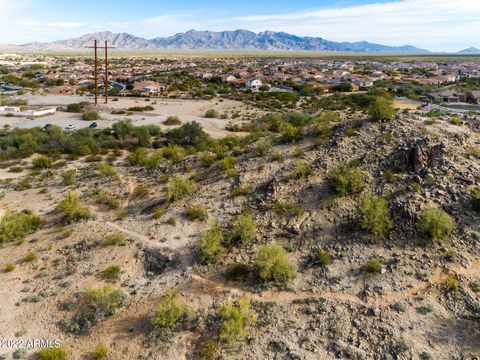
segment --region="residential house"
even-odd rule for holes
[[[467,95],[464,93],[458,92],[454,90],[446,90],[442,91],[435,92],[428,94],[428,97],[434,100],[435,100],[447,103],[465,103],[466,101]]]
[[[258,90],[262,87],[263,83],[262,80],[258,79],[254,79],[247,81],[245,84],[246,87],[250,89],[254,89]]]

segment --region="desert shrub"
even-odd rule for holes
[[[200,348],[200,356],[202,360],[213,360],[217,359],[219,349],[216,343],[210,340],[203,343]]]
[[[82,116],[82,120],[89,121],[99,120],[101,119],[100,114],[99,112],[95,111],[85,111],[87,112],[83,112]]]
[[[460,290],[461,286],[460,281],[457,274],[453,273],[448,276],[448,278],[442,283],[442,287],[445,292],[457,293]]]
[[[114,314],[121,307],[126,303],[126,295],[120,290],[115,288],[110,285],[106,285],[98,288],[88,288],[81,292],[79,298],[79,306],[78,311],[73,320],[68,319],[63,322],[72,332],[79,333],[86,332],[95,324]]]
[[[282,122],[279,129],[280,135],[280,141],[284,143],[291,143],[296,141],[300,139],[302,135],[302,133],[300,129],[291,124],[287,122]]]
[[[198,204],[191,204],[193,205],[186,206],[184,210],[184,214],[186,215],[188,219],[193,220],[198,220],[202,221],[206,219],[207,217],[207,210],[202,205]]]
[[[229,300],[219,308],[219,314],[222,319],[219,333],[219,337],[221,341],[229,346],[233,346],[239,342],[243,342],[247,336],[251,327],[256,323],[256,316],[251,307],[250,300],[246,297],[240,297],[236,303],[230,300]]]
[[[170,145],[165,147],[161,150],[161,154],[163,158],[168,160],[172,163],[177,163],[181,161],[185,158],[186,154],[185,150],[181,146],[177,145]]]
[[[390,120],[395,115],[395,111],[392,100],[385,97],[379,97],[381,96],[375,98],[368,109],[368,112],[372,119],[376,121]]]
[[[279,285],[285,285],[295,277],[296,270],[294,266],[289,263],[288,258],[288,253],[284,248],[277,244],[268,244],[260,246],[254,260],[257,267],[260,279],[264,283],[273,283]]]
[[[362,267],[362,271],[364,276],[367,277],[371,277],[375,275],[380,273],[382,268],[382,265],[379,260],[375,259],[371,259]]]
[[[16,242],[20,242],[24,240],[26,236],[32,234],[40,228],[42,223],[41,219],[37,216],[30,212],[25,211],[23,212],[8,212],[1,218],[0,223],[0,243]]]
[[[431,208],[426,210],[421,214],[420,219],[418,226],[420,232],[424,234],[429,240],[434,241],[445,240],[452,233],[455,228],[455,223],[452,217],[451,217],[441,209]]]
[[[5,265],[4,264],[3,271],[7,273],[13,271],[15,268],[15,264],[11,263],[9,263]]]
[[[161,206],[156,206],[153,210],[151,215],[152,217],[152,219],[160,219],[165,213],[165,208]]]
[[[277,215],[282,216],[289,217],[293,217],[302,215],[304,213],[304,209],[300,207],[297,203],[293,202],[289,202],[279,201],[273,205],[273,209]]]
[[[324,267],[330,264],[331,260],[330,251],[327,249],[318,249],[315,254],[315,263],[319,265],[317,266]]]
[[[64,220],[68,222],[74,222],[90,218],[91,214],[89,208],[81,205],[79,196],[76,193],[68,192],[65,196],[63,200],[57,205],[57,211],[63,214]]]
[[[260,140],[252,149],[252,153],[257,157],[264,157],[269,151],[271,147],[271,145],[269,142],[262,140]]]
[[[465,155],[468,157],[477,158],[475,159],[480,159],[480,147],[467,147],[466,150]]]
[[[123,233],[117,232],[115,233],[113,233],[106,236],[105,237],[103,241],[103,244],[107,246],[111,246],[120,245],[124,243],[125,241],[125,235],[124,237]]]
[[[13,166],[9,168],[8,172],[13,173],[19,173],[23,172],[24,168],[20,166]]]
[[[29,178],[25,178],[23,179],[17,183],[15,188],[17,191],[21,191],[31,189],[32,187],[31,181]]]
[[[477,211],[480,211],[480,187],[476,187],[470,191],[470,199],[473,209]]]
[[[96,203],[101,205],[105,205],[108,209],[112,210],[117,209],[120,207],[120,202],[114,197],[104,192],[101,192],[96,196],[95,201]]]
[[[246,186],[244,187],[236,187],[231,190],[231,196],[235,197],[246,196],[250,195],[252,190],[251,189],[250,187]]]
[[[257,234],[257,230],[254,222],[250,214],[246,214],[244,215],[238,215],[228,235],[227,239],[229,245],[238,244],[245,245],[250,243],[256,238]]]
[[[330,173],[327,178],[328,184],[337,192],[341,195],[345,195],[357,193],[363,190],[366,186],[366,176],[362,169],[358,167],[352,167],[348,165],[342,165],[335,170]]]
[[[143,184],[140,184],[136,186],[133,193],[134,193],[135,197],[139,198],[143,198],[149,195],[149,191],[147,186]]]
[[[224,238],[222,229],[217,225],[215,225],[208,230],[200,234],[197,249],[201,257],[201,261],[205,263],[213,263],[219,260],[225,253],[225,249],[223,243]]]
[[[177,125],[181,125],[182,123],[178,116],[170,116],[163,122],[165,125],[172,126]]]
[[[68,170],[61,173],[61,174],[63,185],[68,186],[73,185],[75,182],[75,177],[76,171],[74,170]]]
[[[372,234],[377,239],[387,236],[393,226],[393,223],[390,217],[388,202],[381,197],[370,194],[362,196],[358,209],[359,217],[359,221],[362,228]]]
[[[72,104],[68,104],[65,111],[75,113],[79,113],[83,112],[84,108],[84,105],[80,103],[76,103]]]
[[[175,217],[172,216],[170,217],[166,220],[166,224],[173,226],[176,226],[176,221]]]
[[[296,179],[306,178],[307,177],[312,174],[312,168],[306,161],[300,160],[295,163],[295,167],[292,169],[291,174],[291,178]]]
[[[46,169],[52,167],[53,163],[52,159],[50,157],[41,155],[32,160],[32,165],[34,169],[41,170]]]
[[[235,157],[231,156],[227,156],[218,162],[218,165],[219,169],[225,172],[234,168],[235,166],[236,161]]]
[[[215,153],[208,151],[204,151],[200,153],[199,152],[198,158],[202,166],[203,167],[207,168],[211,166],[215,161],[217,157]]]
[[[194,193],[197,187],[195,183],[190,180],[184,178],[177,176],[170,180],[167,185],[167,201],[174,202],[180,200]]]
[[[214,109],[211,109],[207,110],[204,116],[206,118],[218,118],[219,116],[219,112]]]
[[[68,354],[66,350],[62,348],[44,348],[46,349],[41,349],[38,353],[38,359],[41,360],[63,360],[67,359]]]
[[[461,125],[462,122],[460,117],[459,115],[455,115],[453,116],[449,119],[449,122],[454,125]]]
[[[346,127],[344,131],[344,135],[348,137],[352,137],[356,135],[357,133],[356,128],[354,127]]]
[[[23,259],[23,262],[31,262],[36,261],[38,257],[36,253],[32,252],[30,252],[26,254]]]
[[[114,167],[111,164],[107,163],[102,163],[97,166],[97,170],[100,177],[106,178],[110,178],[118,180],[120,178],[118,173]]]
[[[119,279],[122,272],[122,271],[120,267],[121,266],[113,265],[106,268],[102,271],[101,275],[104,280],[114,281]]]
[[[107,359],[108,355],[108,348],[104,345],[100,345],[102,344],[98,345],[92,353],[92,357],[96,360],[103,360]]]
[[[152,324],[157,335],[164,336],[177,329],[191,317],[193,310],[181,300],[178,291],[171,289],[169,289],[155,310],[152,320]]]
[[[211,141],[211,137],[206,133],[203,130],[201,126],[198,122],[193,121],[184,124],[177,128],[170,130],[166,133],[166,138],[169,144],[175,144],[185,146],[195,146],[200,147],[204,146]]]

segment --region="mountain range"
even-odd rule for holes
[[[475,47],[471,47],[466,49],[465,49],[458,52],[460,54],[472,55],[476,55],[480,54],[480,49]]]
[[[102,43],[106,40],[118,49],[135,51],[152,50],[234,50],[266,51],[316,51],[349,52],[394,53],[425,53],[429,51],[408,45],[402,46],[389,46],[366,42],[336,42],[317,37],[301,37],[282,32],[267,31],[256,33],[246,30],[224,31],[220,32],[192,30],[167,37],[157,37],[150,40],[125,33],[113,33],[109,31],[93,33],[76,38],[42,43],[38,42],[12,46],[2,47],[14,50],[79,50],[92,45],[95,39]]]

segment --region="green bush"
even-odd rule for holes
[[[117,209],[120,207],[120,202],[114,197],[104,192],[101,192],[96,196],[95,201],[96,203],[101,205],[105,205],[108,209],[112,210]]]
[[[121,266],[113,265],[104,269],[101,274],[104,280],[115,281],[119,279],[122,272],[122,271],[120,267]]]
[[[225,253],[225,249],[223,243],[224,238],[222,230],[217,224],[208,230],[200,234],[199,241],[197,247],[197,249],[200,255],[202,262],[207,263],[213,263],[219,260]]]
[[[53,163],[52,159],[49,157],[41,155],[32,160],[32,165],[34,169],[41,170],[46,169],[52,167]]]
[[[192,309],[181,300],[178,292],[174,290],[169,289],[157,308],[152,319],[152,324],[156,330],[160,329],[173,330],[183,321],[187,320],[193,312]]]
[[[97,166],[97,170],[100,177],[105,178],[110,178],[118,180],[120,177],[118,173],[114,167],[110,164],[106,163],[102,163]]]
[[[140,184],[135,187],[134,192],[135,197],[139,198],[143,198],[149,195],[149,190],[147,186],[143,184]]]
[[[23,241],[27,235],[32,234],[40,228],[42,223],[41,219],[37,216],[29,212],[8,212],[0,219],[0,243],[19,242]]]
[[[30,252],[26,254],[23,259],[23,262],[31,262],[36,261],[38,257],[36,253],[32,252]]]
[[[178,116],[170,116],[163,122],[165,125],[172,126],[177,125],[181,125],[182,123]]]
[[[198,204],[193,204],[186,207],[185,208],[184,212],[188,219],[193,220],[198,220],[202,221],[206,219],[207,217],[207,210],[202,205]]]
[[[362,268],[362,270],[365,277],[371,277],[375,275],[380,273],[382,268],[382,264],[376,259],[370,259]]]
[[[184,159],[186,155],[186,153],[182,146],[176,145],[170,145],[166,147],[165,147],[161,150],[161,154],[164,159],[168,160],[173,164],[178,163]]]
[[[219,116],[219,115],[218,111],[217,111],[213,109],[208,109],[210,110],[207,110],[204,116],[206,118],[218,118]]]
[[[228,266],[226,270],[225,275],[226,279],[235,281],[248,279],[247,278],[249,277],[251,271],[250,267],[246,264],[242,263],[233,263]]]
[[[196,191],[197,187],[195,183],[187,179],[177,176],[169,181],[167,185],[167,201],[174,202],[180,200],[192,194]]]
[[[57,210],[63,214],[65,221],[70,222],[75,222],[86,219],[89,219],[91,215],[89,208],[81,205],[79,196],[76,193],[68,192],[65,196],[63,200],[57,205]]]
[[[345,195],[357,193],[362,191],[366,186],[366,175],[361,168],[357,167],[352,167],[348,165],[342,165],[335,170],[330,173],[327,178],[328,184],[337,192],[341,195]]]
[[[86,121],[91,121],[100,120],[101,118],[99,112],[95,111],[87,111],[82,114],[82,119]]]
[[[151,215],[152,217],[152,219],[160,219],[165,213],[165,208],[161,206],[156,206],[153,210]]]
[[[246,196],[250,195],[252,191],[250,187],[246,186],[244,187],[236,187],[231,190],[231,196],[234,197]]]
[[[76,170],[67,170],[63,172],[62,171],[61,176],[63,181],[63,185],[68,186],[73,185],[75,182],[75,178]]]
[[[15,264],[11,263],[7,263],[9,264],[4,265],[3,271],[7,273],[13,271],[15,268]]]
[[[368,112],[372,119],[376,121],[390,120],[395,115],[395,111],[392,100],[384,97],[376,97],[370,106]]]
[[[331,260],[330,251],[327,249],[320,249],[316,251],[315,256],[316,264],[321,267],[325,267],[330,264]]]
[[[123,244],[125,241],[125,235],[124,237],[123,233],[117,232],[115,233],[113,233],[106,236],[103,241],[103,244],[107,246],[114,246]]]
[[[294,279],[296,271],[295,267],[288,262],[288,253],[284,248],[277,244],[268,244],[260,246],[254,260],[257,267],[261,281],[265,283],[272,283],[280,285],[284,285]]]
[[[431,208],[426,210],[421,214],[420,219],[418,226],[419,230],[430,240],[435,241],[444,240],[448,238],[455,228],[455,220],[442,210],[434,208]]]
[[[222,319],[222,323],[220,327],[219,336],[220,340],[229,346],[234,346],[239,342],[243,342],[247,336],[251,327],[256,323],[256,316],[251,307],[250,300],[246,297],[240,297],[236,303],[229,300],[219,308],[219,313]]]
[[[68,104],[66,108],[67,113],[68,112],[77,113],[82,113],[84,109],[84,108],[83,104],[79,103],[74,103],[76,104]]]
[[[200,356],[202,360],[216,360],[218,357],[218,347],[216,343],[210,340],[203,343],[200,348]]]
[[[277,215],[282,216],[289,217],[293,217],[300,216],[304,214],[304,209],[297,204],[298,203],[291,202],[287,202],[279,201],[273,205],[273,209]]]
[[[246,245],[252,242],[256,238],[257,234],[257,230],[254,221],[250,215],[238,215],[227,238],[229,245],[237,244]]]
[[[38,359],[41,360],[66,360],[68,355],[67,351],[65,349],[61,348],[47,348],[40,350],[38,353]]]
[[[221,170],[225,172],[229,170],[234,169],[236,161],[235,157],[231,156],[227,156],[218,162],[218,166],[220,169]]]
[[[98,345],[92,353],[92,357],[96,360],[103,360],[107,359],[108,355],[108,348],[104,345],[100,345],[102,344]]]
[[[393,223],[390,217],[389,208],[387,201],[380,197],[371,194],[362,195],[358,209],[359,217],[359,221],[362,228],[372,234],[377,239],[387,236],[393,226]]]
[[[69,319],[63,321],[64,325],[71,331],[77,333],[82,333],[88,331],[93,325],[114,314],[121,307],[126,303],[126,296],[120,289],[116,289],[110,285],[106,285],[98,288],[88,288],[81,292],[80,294],[78,311],[73,321]]]
[[[300,160],[298,161],[297,161],[291,173],[291,177],[294,179],[298,179],[305,178],[312,174],[312,168],[306,161]]]

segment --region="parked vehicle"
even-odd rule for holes
[[[45,130],[46,130],[50,129],[53,125],[49,123],[47,124],[42,128]]]
[[[94,122],[90,124],[89,128],[93,129],[97,128],[97,124],[98,123]]]
[[[66,129],[64,130],[69,131],[74,130],[76,127],[76,125],[74,124],[70,124],[64,128]]]

